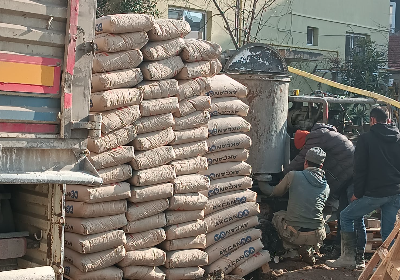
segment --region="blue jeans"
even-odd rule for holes
[[[381,207],[381,233],[383,242],[387,238],[393,229],[396,221],[396,217],[397,213],[400,208],[400,195],[395,195],[393,196],[384,197],[380,198],[370,197],[365,196],[361,198],[354,201],[345,208],[341,213],[341,228],[343,232],[354,232],[354,221],[375,210]]]

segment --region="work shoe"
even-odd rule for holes
[[[361,270],[363,270],[365,267],[365,261],[364,254],[364,250],[358,250],[357,248],[356,255],[356,269]]]
[[[314,265],[316,261],[314,255],[314,251],[312,247],[306,246],[300,246],[300,249],[299,247],[298,252],[302,260],[307,263],[311,265]]]
[[[341,256],[336,260],[327,260],[326,263],[329,267],[337,268],[341,267],[354,269],[356,266],[356,248],[355,250],[356,242],[356,237],[355,232],[341,232]]]
[[[341,254],[341,250],[340,245],[334,245],[329,248],[330,249],[328,252],[327,247],[324,251],[324,259],[337,259],[339,258]]]

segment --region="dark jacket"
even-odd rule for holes
[[[336,128],[330,125],[317,123],[315,124],[306,138],[306,143],[300,152],[284,170],[284,174],[286,174],[290,171],[295,170],[303,170],[304,166],[305,156],[308,150],[313,147],[321,147],[326,153],[326,159],[323,168],[326,174],[326,178],[330,188],[331,196],[337,199],[339,197],[340,191],[348,185],[352,177],[353,173],[354,146],[350,140],[345,136],[337,132]]]
[[[376,124],[371,127],[370,131],[360,136],[357,142],[354,163],[354,194],[358,199],[363,196],[378,197],[385,197],[400,194],[400,132],[395,126],[383,124]]]

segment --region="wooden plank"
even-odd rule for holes
[[[18,223],[23,223],[29,226],[33,226],[40,229],[44,231],[46,231],[48,227],[48,221],[46,221],[42,219],[18,213],[14,213],[14,216],[17,221],[18,219]]]
[[[390,275],[393,280],[398,280],[400,277],[400,260],[396,260],[398,261],[393,261],[389,262],[388,266],[387,267],[387,271],[389,275]]]
[[[32,136],[32,139],[23,139],[25,140],[10,138],[1,138],[0,134],[0,145],[4,148],[33,148],[62,149],[86,149],[87,145],[87,140],[77,139],[71,139],[67,141],[64,139],[42,139],[38,142],[34,137],[35,135]],[[21,135],[22,138],[26,136]],[[46,136],[48,135],[43,135]],[[18,136],[13,136],[16,137]],[[35,137],[38,138],[40,137]]]
[[[0,40],[0,49],[5,52],[21,54],[26,55],[39,56],[46,57],[50,57],[62,59],[63,58],[64,50],[63,46],[50,46],[40,45],[40,42],[34,45],[32,44],[27,44],[23,42],[19,42],[9,41]]]
[[[51,15],[55,18],[65,19],[67,15],[67,11],[65,6],[60,6],[48,3],[49,4],[39,3],[38,1],[22,0],[0,0],[0,8],[6,11],[19,12],[22,14],[30,14],[38,16],[36,17],[49,18]]]
[[[11,122],[9,121],[18,122],[22,122],[20,121],[27,122],[25,121],[32,122],[41,122],[54,123],[58,123],[58,115],[59,111],[55,109],[42,107],[42,108],[35,107],[33,108],[28,107],[24,108],[22,107],[0,106],[0,122]],[[5,132],[23,132],[21,131],[2,131]],[[48,133],[50,132],[45,132]]]
[[[22,232],[14,232],[4,233],[0,233],[0,239],[9,238],[14,238],[25,237],[29,236],[29,232],[28,231],[24,231]]]
[[[29,191],[19,190],[21,191],[16,192],[14,198],[15,199],[19,201],[25,201],[31,203],[39,204],[40,205],[47,206],[49,201],[47,195],[45,194],[40,193],[36,193]]]
[[[26,14],[25,15],[25,16],[20,15],[22,16],[15,15],[17,14],[13,12],[12,14],[2,13],[0,15],[0,21],[6,23],[16,25],[20,25],[29,27],[33,28],[37,28],[46,29],[48,26],[49,19],[48,17],[44,18],[33,17]],[[64,19],[59,20],[55,19],[52,20],[50,28],[51,29],[60,33],[65,34],[65,25],[66,19],[62,18]]]
[[[42,94],[36,97],[31,95],[25,96],[11,96],[3,95],[2,96],[3,92],[0,92],[0,104],[3,106],[27,107],[33,108],[36,107],[40,108],[41,107],[53,108],[60,109],[60,96],[57,98],[51,98],[55,95],[47,95],[45,98]]]
[[[33,139],[55,139],[59,138],[59,134],[49,134],[29,133],[16,133],[0,132],[0,141],[3,140],[4,142],[2,143],[6,143],[7,147],[23,147],[23,143],[29,143],[37,147],[38,145],[34,143],[32,142],[37,142],[38,141]],[[20,142],[20,138],[25,138],[25,140]],[[11,143],[11,141],[17,141],[19,142],[17,143]],[[10,141],[9,139],[19,139],[17,140],[12,140]]]

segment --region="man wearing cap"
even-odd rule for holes
[[[314,249],[318,249],[326,236],[324,225],[323,210],[330,191],[325,177],[325,173],[322,169],[326,154],[320,147],[313,147],[306,153],[305,160],[303,164],[304,171],[290,171],[279,184],[273,188],[271,196],[282,196],[289,190],[289,198],[287,211],[280,211],[275,213],[272,221],[283,241],[286,248],[296,247],[300,255],[304,261],[313,264],[315,263],[314,253]]]

